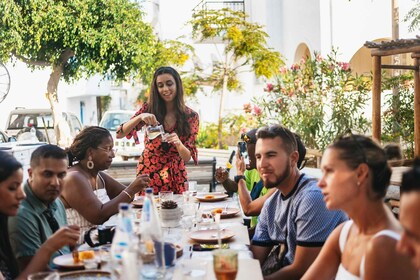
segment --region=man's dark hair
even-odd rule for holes
[[[264,127],[258,129],[257,134],[257,139],[262,139],[279,137],[281,138],[284,145],[285,150],[290,154],[295,151],[298,151],[297,142],[294,133],[292,132],[288,129],[287,128],[277,124],[276,125],[272,125]]]
[[[39,164],[41,158],[42,159],[50,158],[57,159],[64,159],[68,160],[68,158],[66,152],[61,148],[55,145],[50,144],[46,144],[39,147],[33,152],[31,156],[30,163],[31,168],[33,168]]]
[[[298,169],[302,169],[304,167],[306,163],[305,159],[306,153],[306,148],[299,135],[295,133],[293,133],[295,137],[297,145],[297,149],[299,154],[299,159],[298,157],[297,165]]]
[[[404,173],[402,178],[401,189],[400,188],[401,193],[403,193],[413,191],[420,191],[420,157],[417,157],[414,161],[414,163],[412,169]]]

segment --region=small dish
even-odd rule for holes
[[[216,229],[209,229],[207,230],[202,230],[194,231],[189,234],[189,237],[193,240],[198,243],[217,243],[218,241],[218,230]],[[221,242],[225,242],[229,240],[233,237],[235,236],[235,234],[232,230],[226,229],[222,229],[220,234],[221,236]]]
[[[78,279],[82,280],[95,279],[105,280],[112,279],[111,277],[111,273],[106,271],[96,270],[82,270],[80,271],[76,271],[66,272],[60,273],[60,279],[63,280]]]
[[[217,193],[208,193],[204,194],[198,194],[194,197],[201,202],[215,202],[225,200],[228,196],[227,194]]]
[[[78,268],[84,268],[83,260],[75,263],[72,254],[66,254],[64,255],[58,256],[53,259],[53,263],[57,266],[63,268],[71,268],[73,269]]]
[[[231,218],[237,215],[240,211],[240,209],[236,208],[225,208],[227,209],[221,208],[216,208],[212,210],[211,211],[212,215],[215,216],[215,214],[219,213],[220,214],[222,219],[229,218]]]

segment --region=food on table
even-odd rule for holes
[[[204,198],[207,199],[212,199],[216,196],[212,195],[205,195]]]
[[[223,209],[221,208],[217,208],[212,211],[215,213],[222,214],[223,213]]]
[[[80,261],[82,261],[86,259],[91,259],[95,258],[95,255],[93,250],[89,250],[85,251],[79,252],[79,257]]]

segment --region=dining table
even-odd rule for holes
[[[189,279],[215,280],[216,278],[213,268],[213,251],[207,248],[213,246],[207,244],[217,244],[218,231],[219,229],[222,238],[227,235],[227,239],[223,241],[223,248],[227,247],[238,252],[238,270],[236,279],[249,279],[258,280],[263,278],[259,261],[253,258],[252,252],[250,250],[250,241],[248,233],[248,228],[244,224],[244,215],[239,202],[236,196],[232,197],[217,192],[207,193],[198,192],[189,198],[187,203],[183,195],[174,195],[174,201],[185,211],[180,223],[166,227],[163,223],[162,230],[164,241],[172,243],[183,252],[178,252],[178,256],[173,266],[167,267],[165,279],[172,279],[176,280]],[[187,227],[183,224],[182,220],[188,213],[184,209],[188,207],[192,208],[194,213],[194,219],[191,227]],[[200,268],[205,271],[204,275],[195,278],[188,274],[188,267]],[[135,225],[141,221],[141,203],[132,203],[138,206],[134,209]],[[108,263],[101,266],[101,270],[106,271],[112,271],[111,263]],[[222,212],[220,222],[216,223],[214,219],[217,211]],[[92,249],[86,244],[79,246],[79,251]],[[205,199],[206,196],[216,196],[218,199]],[[201,250],[201,246],[208,249]]]

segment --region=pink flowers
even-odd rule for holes
[[[254,115],[258,116],[262,115],[262,109],[256,105],[254,105],[253,112],[254,110]]]
[[[252,109],[251,108],[251,104],[249,103],[247,103],[243,105],[243,110],[244,108],[245,113],[251,113]]]
[[[265,87],[264,91],[269,92],[270,92],[274,89],[274,85],[270,83],[268,83],[266,89]]]
[[[349,63],[345,62],[338,62],[338,66],[344,71],[346,71],[350,70],[350,66]]]
[[[300,66],[299,64],[294,64],[291,66],[291,70],[295,71],[299,70]]]

